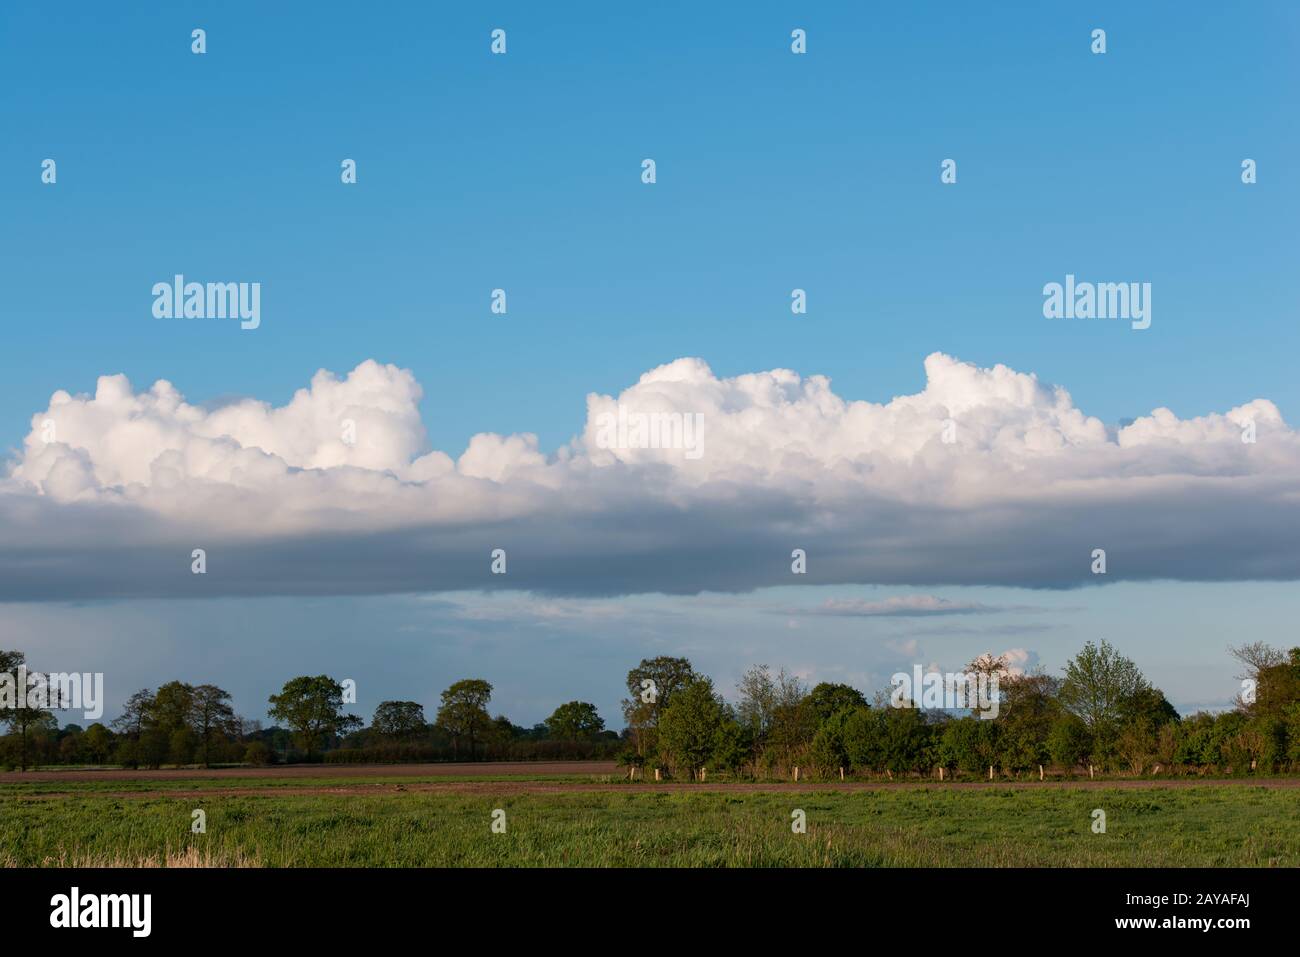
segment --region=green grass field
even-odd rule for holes
[[[928,786],[860,792],[735,792],[700,790],[654,792],[582,791],[501,796],[451,791],[289,795],[234,795],[115,797],[92,785],[66,785],[64,798],[34,798],[38,787],[8,786],[0,798],[0,864],[13,865],[489,866],[1100,866],[1300,866],[1300,801],[1295,791],[1245,786],[1073,790],[1019,788],[954,790]],[[191,810],[205,810],[207,833],[191,834]],[[791,811],[806,812],[807,833],[791,833]],[[491,833],[493,809],[506,812],[506,834]],[[1106,812],[1106,834],[1091,831],[1095,807]]]

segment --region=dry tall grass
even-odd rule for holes
[[[39,866],[66,868],[246,868],[263,866],[256,858],[245,854],[241,851],[229,852],[222,850],[212,851],[191,846],[181,849],[168,849],[160,855],[156,854],[133,855],[128,853],[104,853],[66,852],[44,858]],[[0,867],[14,867],[19,866],[13,857],[0,854]]]

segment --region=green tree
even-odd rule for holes
[[[770,729],[777,704],[777,687],[766,663],[753,666],[743,674],[737,685],[738,699],[736,709],[738,721],[748,730],[757,744]]]
[[[493,690],[490,683],[481,679],[465,679],[455,683],[441,693],[441,704],[436,717],[436,724],[448,733],[452,740],[455,754],[459,757],[459,743],[462,738],[469,738],[470,760],[474,760],[477,737],[488,727],[492,720],[486,708]]]
[[[198,744],[204,766],[210,766],[213,745],[222,742],[227,735],[238,735],[239,727],[231,702],[231,694],[212,684],[202,684],[192,689],[189,719],[191,727]]]
[[[643,659],[639,665],[628,672],[626,685],[630,696],[621,703],[628,731],[639,762],[653,755],[657,746],[657,732],[659,718],[677,690],[699,679],[688,659],[662,656],[651,659]]]
[[[84,742],[87,754],[94,763],[101,764],[107,761],[112,747],[112,734],[106,726],[97,722],[90,725],[86,730],[84,737]]]
[[[604,730],[604,723],[594,704],[578,701],[572,701],[559,706],[546,721],[551,736],[558,739],[572,741],[587,740],[597,735]]]
[[[1121,702],[1120,709],[1121,724],[1141,724],[1153,731],[1161,725],[1179,720],[1179,714],[1160,690],[1149,685],[1141,688],[1130,697]]]
[[[883,709],[882,734],[882,751],[885,765],[890,771],[899,772],[924,769],[932,766],[932,728],[927,724],[921,711],[916,708],[891,708]]]
[[[868,706],[863,695],[856,689],[846,684],[841,684],[822,682],[815,686],[808,696],[808,705],[816,721],[819,726],[838,713]]]
[[[846,725],[856,709],[847,708],[833,711],[822,721],[811,743],[810,756],[815,767],[826,773],[835,773],[837,769],[851,765],[846,738]],[[866,708],[864,699],[861,707]]]
[[[1256,694],[1254,704],[1247,710],[1250,714],[1284,721],[1289,709],[1300,700],[1300,648],[1293,648],[1282,660],[1260,668],[1256,674]]]
[[[1286,760],[1294,764],[1300,764],[1300,702],[1290,706],[1285,713],[1283,720],[1286,733]]]
[[[999,730],[999,763],[1004,767],[1015,770],[1031,769],[1050,760],[1046,743],[1052,724],[1062,711],[1059,699],[1060,679],[1038,672],[1020,675],[1005,674],[999,678],[999,716],[996,720]]]
[[[1215,715],[1204,712],[1198,712],[1184,719],[1180,725],[1181,736],[1174,757],[1174,762],[1182,765],[1205,766],[1217,763],[1218,757],[1212,740],[1215,726]]]
[[[773,684],[769,719],[766,731],[756,741],[762,763],[769,767],[788,767],[803,761],[817,731],[818,717],[810,705],[808,689],[802,680],[782,668]]]
[[[1247,756],[1241,752],[1239,736],[1250,720],[1242,712],[1230,711],[1215,715],[1203,741],[1203,759],[1205,764],[1222,768],[1232,767],[1236,771],[1240,771],[1241,759]]]
[[[713,682],[708,677],[700,677],[683,687],[676,688],[670,703],[659,717],[659,749],[674,770],[686,770],[693,776],[710,762],[718,742],[719,731],[730,716],[722,699],[714,690]]]
[[[743,765],[750,755],[751,744],[747,730],[729,710],[715,732],[711,764],[722,770],[735,771]]]
[[[494,717],[483,734],[485,748],[495,746],[502,748],[523,737],[528,733],[526,729],[516,725],[505,716],[500,714]]]
[[[1276,648],[1262,641],[1257,641],[1237,647],[1230,646],[1227,651],[1244,666],[1245,672],[1237,677],[1244,682],[1248,680],[1256,686],[1251,693],[1246,693],[1244,686],[1236,701],[1238,710],[1249,715],[1255,714],[1261,673],[1280,665],[1287,664],[1288,656],[1282,649]]]
[[[193,705],[194,689],[191,685],[178,681],[172,681],[160,686],[154,696],[153,705],[149,713],[149,720],[152,725],[161,729],[169,734],[181,728],[189,727]]]
[[[1287,763],[1288,741],[1288,728],[1285,716],[1261,716],[1252,720],[1251,724],[1260,741],[1260,750],[1258,755],[1259,769],[1268,772],[1278,771]]]
[[[371,726],[376,732],[385,737],[400,740],[408,740],[425,730],[427,723],[422,705],[413,701],[384,701],[379,704],[373,715]]]
[[[1060,715],[1054,720],[1049,730],[1047,741],[1048,752],[1053,762],[1069,771],[1073,769],[1089,756],[1092,748],[1092,736],[1086,723],[1076,714],[1067,712]]]
[[[136,755],[140,764],[148,768],[160,768],[171,757],[171,735],[160,727],[154,726],[146,728],[136,745]]]
[[[276,720],[286,722],[310,761],[316,744],[324,739],[344,733],[361,725],[360,718],[343,712],[343,689],[341,684],[326,675],[296,677],[284,685],[280,694],[269,696],[268,714]]]
[[[845,717],[842,732],[844,751],[851,767],[860,770],[878,771],[884,767],[883,735],[884,712],[865,707],[851,712]]]
[[[181,726],[172,731],[168,737],[169,746],[168,755],[171,763],[178,766],[190,764],[193,760],[196,744],[194,732],[187,726]]]
[[[130,696],[125,704],[121,715],[110,723],[112,728],[132,742],[138,741],[149,723],[154,703],[154,695],[147,689],[141,689]]]
[[[760,742],[771,730],[777,719],[778,709],[794,707],[807,696],[807,691],[798,677],[782,669],[774,677],[767,664],[757,664],[746,671],[737,684],[738,700],[736,708],[737,720],[748,729],[756,741]],[[848,687],[827,685],[827,687]]]
[[[19,687],[17,669],[25,663],[25,655],[21,651],[0,651],[0,680],[6,679],[12,687],[13,705],[4,709],[2,718],[12,734],[17,734],[20,769],[25,771],[32,761],[34,736],[57,733],[57,722],[51,710],[29,706],[29,693],[31,687]]]
[[[998,722],[971,716],[967,716],[944,723],[937,734],[936,750],[939,763],[945,767],[951,767],[970,773],[980,774],[989,767],[997,764],[1000,751],[1000,728]]]
[[[83,764],[87,752],[85,740],[87,734],[75,725],[68,725],[60,733],[58,754],[60,762],[66,764]]]
[[[255,740],[248,743],[244,751],[243,758],[245,763],[255,766],[264,766],[271,763],[272,753],[266,743],[260,740]]]
[[[1149,686],[1134,662],[1121,654],[1104,639],[1099,647],[1089,641],[1080,653],[1066,665],[1065,678],[1060,690],[1060,700],[1064,707],[1084,721],[1093,737],[1095,749],[1108,754],[1123,717],[1126,704],[1149,690]]]

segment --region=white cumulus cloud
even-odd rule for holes
[[[1300,572],[1294,541],[1300,526],[1300,439],[1271,402],[1261,398],[1223,413],[1184,419],[1161,407],[1119,429],[1079,410],[1066,390],[1004,366],[980,368],[936,352],[925,359],[925,389],[881,403],[839,397],[826,377],[779,369],[724,378],[698,358],[683,358],[651,370],[617,396],[587,395],[585,424],[568,444],[546,452],[531,433],[475,435],[458,457],[429,447],[420,412],[423,389],[408,370],[367,360],[342,377],[321,370],[282,407],[248,398],[211,409],[192,404],[166,380],[138,392],[121,374],[100,377],[93,395],[53,394],[0,482],[0,597],[373,592],[505,587],[578,594],[735,590],[788,583],[1001,584],[1059,587],[1092,583],[1090,551],[1104,546],[1111,578],[1294,579]],[[635,435],[620,448],[601,427],[619,417],[656,416],[668,440],[649,447]],[[868,606],[824,609],[829,614],[947,614],[964,611],[921,596]],[[190,547],[210,548],[210,575],[198,582],[187,573]],[[500,546],[511,553],[507,576],[487,575],[489,550]],[[807,551],[807,576],[791,576],[789,555],[797,547]],[[698,422],[693,449],[682,448],[680,422]]]

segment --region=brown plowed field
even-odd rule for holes
[[[80,782],[206,779],[369,778],[400,777],[581,775],[619,774],[621,769],[614,761],[570,761],[566,762],[491,762],[379,765],[329,764],[304,764],[254,768],[130,770],[115,769],[95,770],[53,770],[0,774],[0,783]]]

